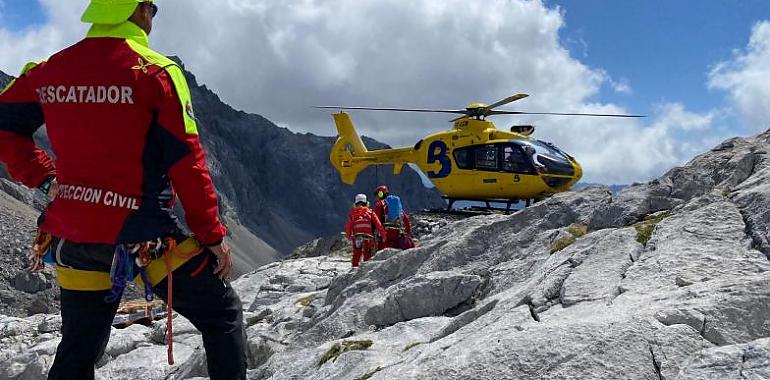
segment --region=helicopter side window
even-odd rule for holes
[[[467,149],[456,149],[453,153],[457,167],[460,169],[473,169],[472,162],[472,150],[465,148]]]
[[[489,145],[476,148],[475,155],[475,168],[482,170],[491,170],[495,171],[498,169],[497,160],[497,147],[493,145]]]
[[[502,171],[508,172],[526,174],[535,174],[536,172],[529,157],[526,154],[519,146],[509,144],[502,147]]]

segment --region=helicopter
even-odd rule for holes
[[[394,174],[399,175],[405,164],[414,164],[423,172],[448,203],[447,212],[451,210],[456,201],[482,201],[491,209],[490,202],[506,204],[506,211],[521,200],[525,200],[528,207],[532,201],[538,201],[556,193],[569,190],[582,176],[582,168],[575,158],[551,143],[533,138],[535,127],[531,125],[514,125],[507,131],[498,129],[487,117],[497,115],[550,115],[637,118],[642,115],[532,112],[497,110],[500,106],[528,97],[528,94],[515,94],[491,104],[477,103],[470,104],[464,109],[430,109],[316,106],[315,108],[341,110],[332,114],[338,133],[338,138],[330,153],[330,162],[340,174],[343,182],[352,186],[361,171],[369,166],[392,164]],[[388,149],[372,150],[367,149],[355,128],[349,114],[342,110],[448,113],[462,115],[450,121],[453,125],[452,129],[431,134],[418,141],[414,146]]]

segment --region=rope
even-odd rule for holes
[[[162,249],[162,241],[158,239],[155,241],[141,243],[135,246],[132,252],[135,256],[135,260],[144,286],[145,296],[145,300],[151,303],[154,299],[154,294],[151,282],[145,268],[152,262],[153,258],[152,252]]]
[[[105,302],[110,303],[114,303],[120,299],[126,286],[127,278],[132,278],[133,270],[133,265],[129,265],[129,248],[124,244],[118,244],[115,248],[113,259],[110,272],[110,277],[112,284],[109,295],[105,297]]]
[[[164,255],[165,257],[165,262],[167,269],[167,358],[169,366],[174,364],[173,349],[173,322],[172,322],[173,282],[171,256],[176,252],[176,243],[175,239],[166,239],[167,249]]]
[[[106,302],[113,303],[122,297],[128,279],[134,278],[134,263],[136,263],[145,288],[145,300],[150,303],[154,298],[151,282],[145,268],[156,256],[152,253],[164,249],[164,256],[167,273],[167,356],[169,366],[174,364],[173,349],[173,275],[172,256],[176,255],[188,259],[200,253],[200,249],[183,255],[177,252],[177,241],[171,237],[166,239],[128,245],[124,244],[116,245],[110,272],[110,278],[112,282],[111,294],[105,297]],[[38,231],[34,247],[38,247],[38,240],[43,239]],[[48,243],[50,246],[50,235]]]

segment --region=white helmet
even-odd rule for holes
[[[367,198],[365,194],[357,194],[355,197],[355,204],[361,203],[365,203],[367,202]]]

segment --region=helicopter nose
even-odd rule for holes
[[[582,174],[583,174],[581,165],[576,161],[575,160],[571,160],[574,170],[574,174],[573,179],[570,184],[570,186],[572,186],[576,183],[582,178]]]

